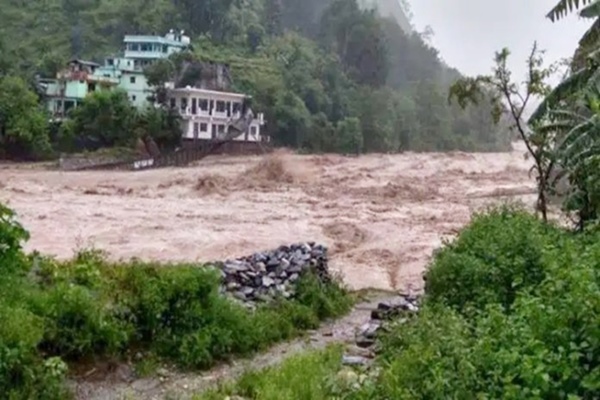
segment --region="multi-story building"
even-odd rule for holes
[[[241,126],[243,132],[239,135],[232,137],[232,141],[243,142],[261,142],[268,141],[268,137],[261,133],[261,129],[265,123],[263,114],[252,115],[250,120],[244,119],[250,111],[245,105],[249,96],[239,93],[218,91],[189,87],[169,89],[169,104],[172,109],[177,109],[181,118],[182,138],[189,143],[225,138],[228,134],[230,126],[235,126],[238,131]]]
[[[70,108],[75,107],[91,92],[101,89],[108,89],[117,87],[126,91],[131,102],[137,108],[142,109],[150,105],[148,98],[152,92],[144,74],[144,68],[159,59],[167,58],[172,54],[183,50],[190,45],[190,38],[172,30],[164,36],[146,35],[126,35],[124,39],[124,53],[120,56],[106,58],[103,66],[89,61],[73,60],[69,62],[66,69],[58,73],[55,79],[40,79],[40,83],[45,87],[48,109],[55,118],[62,118]]]
[[[40,83],[44,86],[46,95],[46,103],[48,110],[54,117],[59,119],[65,116],[70,109],[76,107],[85,97],[90,92],[98,90],[110,90],[118,85],[119,81],[116,77],[95,75],[95,73],[100,66],[92,62],[74,59],[68,62],[66,69],[58,73],[55,79],[41,79]]]
[[[118,87],[126,91],[131,101],[137,108],[142,109],[149,105],[148,98],[153,90],[148,83],[143,69],[157,60],[167,58],[171,55],[187,48],[190,44],[190,38],[180,33],[176,33],[172,30],[164,36],[146,35],[125,35],[124,40],[124,52],[122,56],[105,58],[105,64],[98,69],[96,74],[106,76],[116,76],[119,80]]]

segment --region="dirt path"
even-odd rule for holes
[[[192,167],[155,170],[142,172],[85,172],[73,173],[7,166],[0,167],[0,201],[9,202],[32,235],[27,249],[69,258],[76,248],[93,246],[108,251],[114,258],[131,257],[164,261],[218,260],[245,255],[295,242],[316,241],[330,246],[331,268],[341,273],[351,289],[419,289],[422,285],[421,275],[434,249],[468,222],[473,211],[492,203],[504,200],[521,200],[533,205],[535,182],[528,177],[529,162],[525,161],[521,148],[510,153],[377,154],[358,157],[344,157],[336,155],[304,156],[284,153],[276,157],[211,157]]]
[[[193,374],[189,374],[162,371],[161,376],[142,379],[135,379],[131,366],[122,365],[109,375],[102,374],[101,379],[95,379],[92,372],[85,381],[71,383],[77,400],[120,400],[127,399],[146,400],[172,398],[176,398],[181,400],[190,399],[193,395],[216,385],[220,382],[235,379],[249,369],[261,369],[280,363],[288,357],[310,350],[320,349],[332,343],[346,343],[350,344],[354,342],[356,330],[369,321],[371,310],[375,309],[379,302],[391,295],[371,294],[368,299],[356,305],[352,312],[344,318],[323,325],[317,330],[309,333],[306,337],[277,345],[267,351],[247,360],[241,360],[228,364],[221,365],[207,372]]]

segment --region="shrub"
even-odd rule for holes
[[[26,258],[22,251],[22,243],[29,239],[29,233],[16,221],[14,212],[0,203],[0,270],[3,274],[10,273],[21,270],[26,266]]]
[[[425,289],[428,301],[445,304],[460,311],[464,311],[469,307],[482,310],[487,304],[499,303],[506,308],[510,307],[518,291],[534,287],[545,279],[547,262],[556,255],[556,248],[559,241],[568,240],[568,235],[561,233],[559,229],[542,223],[527,212],[513,208],[501,207],[484,214],[476,215],[468,227],[463,230],[455,241],[446,245],[435,257],[425,276],[426,282]]]
[[[118,301],[122,309],[127,310],[130,323],[136,327],[137,340],[148,345],[161,356],[169,358],[186,367],[203,368],[210,366],[216,361],[228,358],[232,355],[243,355],[251,353],[274,342],[295,336],[302,330],[317,327],[320,319],[336,316],[348,310],[351,303],[346,293],[335,284],[322,286],[316,277],[306,276],[298,286],[298,301],[283,300],[275,304],[261,307],[254,313],[250,313],[243,307],[232,302],[219,293],[220,277],[214,270],[195,266],[162,266],[138,264],[120,269],[119,288],[115,293],[120,293]]]
[[[597,267],[585,261],[574,266],[557,263],[550,276],[532,293],[526,291],[518,295],[509,314],[498,304],[489,306],[477,316],[469,319],[440,305],[428,305],[418,317],[393,330],[383,342],[384,354],[381,359],[385,368],[376,385],[376,398],[420,399],[425,398],[503,398],[510,399],[533,398],[546,399],[555,398],[594,399],[600,389],[600,290]]]
[[[10,307],[0,303],[0,356],[0,392],[3,398],[10,399],[63,399],[67,397],[62,385],[62,381],[66,372],[66,365],[59,359],[49,359],[44,362],[37,350],[38,345],[42,340],[44,329],[43,320],[27,310],[22,308]]]

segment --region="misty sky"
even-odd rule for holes
[[[564,19],[554,23],[544,17],[555,4],[556,0],[409,0],[413,16],[413,23],[420,32],[428,25],[432,27],[434,34],[432,43],[440,52],[443,59],[451,66],[468,75],[487,74],[491,69],[494,52],[506,46],[512,51],[510,65],[515,74],[523,78],[526,71],[525,62],[534,40],[538,41],[539,47],[546,50],[546,60],[553,62],[565,57],[571,57],[580,37],[591,24],[590,20],[580,19],[575,13]]]

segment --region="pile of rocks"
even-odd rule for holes
[[[223,282],[223,291],[230,294],[235,298],[245,303],[265,302],[270,301],[277,297],[289,298],[295,294],[295,285],[302,275],[309,271],[314,271],[323,282],[328,282],[332,279],[328,269],[327,247],[310,242],[278,247],[279,249],[256,253],[250,256],[214,263],[221,271]]]
[[[371,312],[371,320],[360,328],[356,337],[356,345],[362,348],[369,348],[374,345],[378,334],[385,326],[386,322],[400,320],[419,311],[419,300],[417,297],[408,295],[399,295],[398,297],[379,303],[376,309]]]

